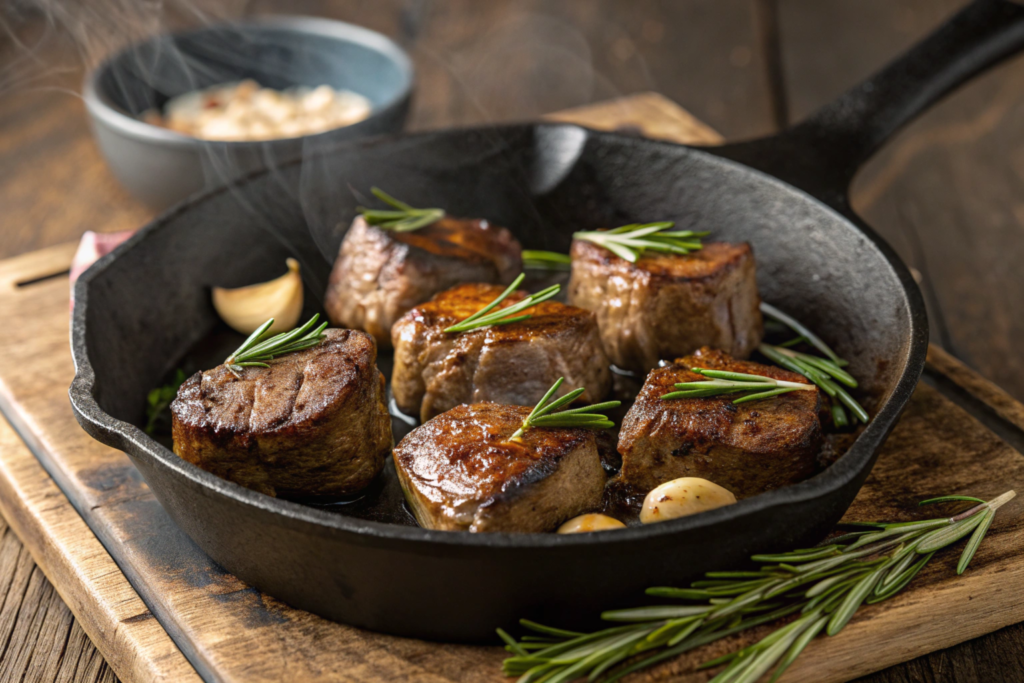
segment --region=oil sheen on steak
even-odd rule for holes
[[[221,477],[266,494],[292,496],[319,495],[335,496],[355,493],[369,484],[378,475],[392,446],[391,421],[385,403],[385,379],[376,366],[376,349],[373,339],[362,331],[327,329],[326,339],[314,348],[286,355],[270,363],[270,368],[246,367],[237,377],[223,365],[193,375],[182,386],[172,406],[174,452],[187,461]]]
[[[678,360],[673,365],[653,370],[648,376],[639,396],[623,421],[618,446],[622,458],[621,481],[645,492],[664,482],[681,477],[701,477],[724,487],[741,498],[801,481],[813,473],[823,437],[821,420],[824,403],[819,391],[795,391],[767,399],[735,405],[730,397],[717,397],[662,400],[661,396],[673,391],[675,383],[708,379],[686,369],[692,367],[755,374],[788,381],[808,383],[803,377],[784,369],[733,359],[721,351],[703,348],[692,355]]]
[[[345,236],[331,274],[325,298],[325,307],[333,325],[368,331],[382,348],[390,346],[392,325],[412,307],[428,300],[435,294],[462,282],[509,283],[522,271],[521,246],[507,229],[491,225],[485,220],[458,219],[447,217],[429,226],[410,232],[396,232],[368,225],[362,217],[357,217]]]
[[[559,377],[564,377],[561,394],[581,387],[586,390],[579,400],[590,403],[602,400],[609,390],[611,381],[608,360],[602,347],[593,313],[550,300],[526,310],[533,317],[520,322],[485,327],[461,333],[444,333],[446,328],[472,315],[498,297],[504,291],[500,285],[464,284],[438,294],[434,299],[409,311],[393,328],[392,339],[395,348],[392,390],[397,405],[404,412],[421,417],[425,421],[460,404],[490,401],[504,404],[534,406]],[[503,307],[524,299],[526,294],[516,291],[503,302]]]
[[[761,340],[763,332],[753,253],[749,244],[713,242],[688,255],[646,254],[633,264],[590,242],[575,239],[572,248],[572,271],[568,292],[569,303],[595,312],[606,352],[615,366],[643,373],[657,366],[659,359],[674,359],[706,346],[721,349],[736,357],[746,358]]]
[[[567,519],[600,506],[605,480],[593,430],[581,429],[528,429],[517,443],[508,440],[530,412],[530,408],[487,403],[459,406],[414,429],[395,447],[394,462],[407,500],[419,524],[427,529],[520,532],[542,532],[552,530]]]

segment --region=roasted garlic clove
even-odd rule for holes
[[[271,281],[233,289],[214,287],[212,295],[213,304],[220,317],[233,329],[243,334],[249,335],[270,318],[276,320],[268,332],[275,333],[288,331],[295,327],[301,314],[303,302],[303,290],[298,261],[289,257],[286,261],[288,272],[282,276]]]
[[[683,477],[662,484],[650,491],[645,498],[640,515],[641,522],[645,524],[686,516],[736,503],[736,496],[726,489],[705,479],[693,477]]]
[[[621,521],[606,515],[595,513],[580,515],[569,520],[559,527],[557,534],[583,533],[620,528],[626,527]]]

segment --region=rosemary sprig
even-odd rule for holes
[[[778,365],[803,375],[824,391],[832,401],[831,411],[834,424],[840,428],[848,426],[850,422],[846,409],[852,413],[852,419],[866,424],[870,418],[867,412],[841,385],[857,389],[858,384],[855,378],[843,369],[849,363],[840,357],[823,341],[808,328],[795,319],[769,304],[762,302],[760,308],[763,314],[785,325],[798,334],[796,338],[780,345],[761,344],[758,348],[760,353]],[[793,351],[789,347],[805,341],[820,351],[826,358]]]
[[[707,381],[697,381],[678,383],[674,385],[677,390],[660,396],[665,400],[688,398],[702,398],[742,393],[746,395],[731,401],[735,404],[759,400],[799,390],[815,390],[815,385],[774,379],[764,376],[744,373],[720,371],[698,368],[690,368],[691,372],[713,378]]]
[[[445,213],[444,209],[438,208],[417,209],[393,197],[377,187],[372,187],[371,191],[376,197],[394,208],[394,210],[371,209],[358,206],[358,210],[368,224],[399,232],[410,232],[432,224],[444,217]]]
[[[647,250],[660,253],[685,254],[703,248],[700,239],[711,233],[682,230],[668,230],[676,225],[670,221],[642,224],[632,224],[605,231],[585,231],[573,233],[574,238],[592,242],[611,251],[621,258],[633,263]]]
[[[843,405],[850,410],[854,418],[866,424],[870,418],[866,411],[840,384],[855,388],[859,385],[855,378],[830,360],[794,351],[783,347],[763,343],[757,348],[760,353],[779,365],[804,376],[824,391],[829,397],[837,402],[832,405],[833,419],[837,426],[844,427],[849,423]]]
[[[281,333],[269,338],[265,338],[274,321],[272,317],[251,334],[249,338],[224,361],[229,370],[236,375],[245,367],[269,367],[268,362],[279,356],[313,347],[320,343],[325,337],[323,331],[329,326],[327,321],[313,329],[320,316],[316,313],[306,324],[289,332]]]
[[[571,259],[569,255],[555,252],[539,250],[522,250],[523,267],[527,269],[542,270],[569,270],[571,266]]]
[[[618,625],[592,633],[566,631],[522,620],[521,625],[540,636],[525,636],[518,642],[499,630],[512,656],[504,660],[503,671],[508,676],[520,676],[519,683],[561,683],[584,676],[607,683],[713,641],[794,614],[799,616],[752,645],[704,664],[704,668],[727,665],[711,680],[715,683],[753,683],[773,669],[774,682],[822,630],[830,637],[840,632],[862,605],[880,602],[902,591],[938,551],[970,535],[956,571],[964,573],[998,509],[1016,495],[1011,490],[990,501],[982,502],[954,516],[907,523],[873,523],[855,526],[856,530],[819,547],[778,554],[755,555],[751,560],[761,565],[758,571],[711,572],[688,588],[661,587],[648,589],[647,595],[679,599],[684,603],[603,612],[602,618]],[[966,497],[952,496],[922,502],[945,502]]]
[[[527,429],[538,427],[563,428],[583,427],[593,429],[604,429],[613,427],[614,423],[598,411],[611,409],[621,405],[621,401],[611,401],[555,412],[559,408],[570,404],[585,392],[584,388],[578,388],[553,401],[551,399],[563,383],[564,378],[559,378],[552,386],[523,422],[522,426],[511,436],[509,440],[518,440]]]
[[[144,431],[148,434],[153,434],[161,417],[176,397],[179,389],[186,379],[184,371],[180,368],[176,370],[174,379],[168,384],[153,389],[148,393],[146,411],[147,420]]]
[[[560,292],[560,284],[553,285],[541,291],[531,295],[512,305],[492,313],[493,310],[515,291],[525,278],[525,274],[521,274],[496,299],[480,310],[463,320],[445,329],[444,332],[451,333],[463,332],[491,325],[501,325],[529,319],[531,314],[516,315],[536,305],[552,298]]]

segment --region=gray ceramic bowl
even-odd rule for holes
[[[83,93],[98,145],[117,178],[130,191],[153,208],[162,209],[195,192],[214,187],[253,171],[271,167],[340,140],[401,131],[408,113],[413,85],[413,68],[407,55],[395,43],[381,34],[349,24],[321,18],[272,16],[236,23],[207,27],[176,34],[162,34],[131,46],[114,55],[86,77]],[[295,85],[328,85],[361,93],[373,103],[373,113],[362,122],[310,136],[254,142],[208,142],[142,122],[137,117],[147,109],[160,108],[170,97],[222,83],[237,81],[251,77],[264,86],[280,89]]]

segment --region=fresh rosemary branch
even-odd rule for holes
[[[598,231],[584,231],[574,233],[573,238],[589,241],[611,251],[621,258],[633,263],[647,250],[660,253],[686,254],[702,248],[701,238],[707,236],[709,232],[697,232],[685,230],[668,230],[676,224],[670,221],[643,224],[631,224],[610,230]]]
[[[313,330],[314,326],[319,318],[319,314],[315,314],[309,321],[299,328],[265,339],[267,332],[274,322],[273,317],[259,327],[249,338],[223,362],[236,375],[245,367],[270,367],[267,363],[276,357],[317,346],[325,337],[323,331],[329,325],[326,321]]]
[[[1012,490],[990,501],[964,496],[943,496],[920,504],[968,500],[978,504],[952,517],[902,523],[872,523],[855,526],[856,530],[817,547],[778,554],[757,555],[751,559],[762,566],[756,571],[711,572],[688,588],[648,588],[647,595],[683,600],[683,604],[643,607],[605,612],[601,618],[619,625],[592,633],[571,632],[521,620],[521,625],[539,635],[526,636],[518,642],[499,629],[499,633],[512,655],[504,661],[503,672],[510,676],[521,676],[518,683],[562,683],[584,676],[607,683],[726,636],[794,614],[799,615],[753,645],[705,663],[704,668],[727,665],[712,679],[713,683],[753,683],[775,668],[771,681],[776,681],[813,638],[823,631],[830,636],[838,634],[862,605],[880,602],[902,591],[937,552],[969,535],[956,572],[963,574],[983,539],[998,508],[1015,496]]]
[[[522,250],[522,256],[524,268],[538,270],[569,270],[571,266],[571,259],[569,255],[555,252],[539,250]]]
[[[146,411],[147,420],[144,431],[148,434],[153,434],[160,418],[176,397],[179,389],[186,379],[184,371],[179,368],[175,371],[175,376],[172,382],[152,390],[148,393]]]
[[[372,187],[371,191],[376,197],[394,208],[394,210],[382,210],[357,207],[359,211],[368,224],[399,232],[410,232],[432,224],[444,217],[445,210],[438,208],[417,209],[393,197],[377,187]]]
[[[694,381],[674,384],[677,391],[662,395],[662,399],[700,398],[744,393],[747,394],[731,401],[736,404],[759,400],[798,390],[815,390],[814,386],[810,384],[778,380],[763,376],[744,373],[720,371],[691,367],[690,371],[713,379],[706,381]]]
[[[611,409],[621,405],[621,401],[609,401],[583,407],[554,412],[557,409],[570,404],[585,392],[583,388],[578,388],[553,401],[551,399],[563,383],[564,378],[559,378],[552,386],[523,422],[522,426],[511,436],[509,440],[518,440],[527,429],[538,427],[563,428],[581,427],[595,429],[605,429],[613,427],[614,423],[598,411]]]
[[[508,307],[491,313],[498,306],[517,289],[526,276],[521,273],[495,300],[467,318],[445,329],[444,332],[451,333],[463,332],[491,325],[501,325],[521,321],[530,318],[531,314],[515,315],[527,309],[552,298],[557,295],[560,290],[560,284],[553,285],[535,294],[531,294],[522,300]]]

